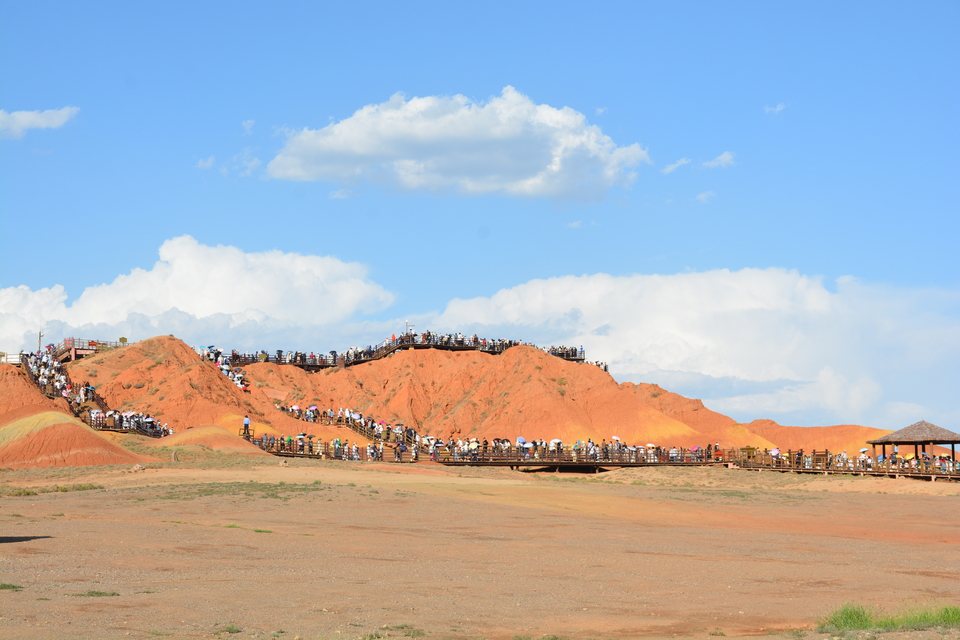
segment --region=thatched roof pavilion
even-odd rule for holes
[[[956,445],[960,443],[960,435],[926,421],[920,421],[898,431],[868,442],[874,449],[874,455],[876,459],[876,446],[881,444],[882,454],[886,459],[886,445],[913,445],[915,455],[918,459],[921,451],[926,452],[927,445],[950,445],[952,458],[956,461]]]

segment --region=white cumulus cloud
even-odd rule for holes
[[[255,125],[255,120],[250,119],[248,120],[244,120],[241,124],[244,131],[245,135],[249,135],[252,134],[254,123]]]
[[[4,110],[0,110],[0,137],[7,138],[22,138],[28,129],[58,128],[62,126],[79,112],[79,107],[68,106],[60,109],[38,111],[16,111],[9,113]]]
[[[67,292],[59,285],[34,291],[25,286],[0,288],[0,347],[13,352],[30,345],[29,334],[48,323],[57,322],[68,327],[110,327],[137,317],[147,332],[173,333],[164,327],[163,318],[172,313],[177,326],[193,332],[197,327],[218,327],[218,333],[225,333],[232,327],[246,323],[291,327],[316,327],[345,322],[357,314],[380,311],[392,303],[393,295],[368,279],[364,265],[343,262],[333,257],[302,255],[277,251],[247,253],[235,247],[202,245],[188,235],[165,241],[159,250],[159,259],[150,270],[135,269],[110,283],[89,287],[70,305],[66,304]]]
[[[783,103],[778,103],[775,107],[765,106],[764,109],[765,113],[774,115],[779,114],[787,106]]]
[[[634,168],[642,162],[650,163],[648,153],[637,143],[620,147],[596,125],[590,125],[583,114],[567,107],[559,108],[535,103],[508,85],[499,96],[477,103],[461,95],[406,98],[397,93],[387,102],[365,106],[346,119],[316,130],[307,128],[290,134],[282,151],[267,165],[268,174],[274,178],[294,180],[316,180],[352,184],[366,182],[404,191],[451,192],[467,195],[482,194],[558,198],[598,198],[612,186],[630,184],[635,178]]]
[[[662,382],[667,388],[683,392],[685,383],[708,400],[707,405],[742,419],[804,415],[823,424],[858,422],[886,428],[906,426],[908,417],[933,419],[955,414],[955,389],[960,371],[960,291],[912,291],[865,285],[854,279],[839,279],[833,292],[820,279],[777,268],[662,275],[612,276],[604,274],[534,280],[481,298],[451,301],[443,312],[428,320],[442,330],[466,330],[484,335],[507,335],[543,343],[585,347],[590,359],[606,361],[619,380]]]
[[[203,169],[210,169],[214,164],[215,160],[214,156],[207,157],[209,158],[198,160],[196,167]]]
[[[687,158],[681,158],[676,162],[667,166],[663,170],[662,168],[662,173],[666,174],[670,174],[678,168],[691,162],[691,160]]]
[[[714,159],[713,160],[704,162],[703,165],[710,168],[725,168],[734,165],[734,155],[728,151],[721,154]]]
[[[696,196],[696,200],[704,204],[708,203],[712,198],[716,197],[716,194],[712,191],[708,191],[700,193]]]

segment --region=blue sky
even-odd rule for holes
[[[50,336],[176,333],[189,341],[242,347],[328,349],[377,341],[411,318],[421,327],[583,345],[621,380],[646,380],[700,398],[741,420],[768,417],[792,424],[862,423],[894,428],[922,418],[960,429],[960,281],[957,207],[960,62],[957,3],[489,3],[479,10],[449,3],[347,5],[310,3],[2,3],[0,92],[0,205],[7,237],[0,261],[0,349],[20,349],[40,324]]]

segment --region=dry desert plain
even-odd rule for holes
[[[616,470],[597,475],[537,474],[504,470],[300,460],[279,467],[278,460],[197,450],[133,474],[127,466],[8,470],[0,472],[0,581],[24,588],[0,591],[0,637],[5,638],[447,638],[645,638],[766,636],[828,638],[814,631],[818,618],[846,601],[894,609],[913,604],[960,603],[960,485],[901,479],[804,476],[714,468]],[[959,638],[957,629],[887,633],[884,638]],[[56,485],[101,487],[47,494],[36,490]]]

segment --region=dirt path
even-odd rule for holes
[[[66,482],[54,473],[2,476],[3,487],[92,481],[105,489],[0,498],[0,581],[25,587],[22,591],[0,591],[0,638],[99,638],[206,637],[357,638],[370,637],[495,638],[554,635],[576,638],[760,636],[813,626],[817,617],[846,601],[895,608],[909,602],[960,603],[960,487],[897,480],[876,486],[849,478],[808,479],[722,470],[629,470],[596,477],[542,476],[495,470],[450,470],[440,467],[322,463],[257,467],[252,464],[216,469],[162,469],[132,474],[107,469],[78,471]],[[78,595],[93,591],[120,594],[102,597]]]

